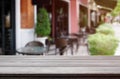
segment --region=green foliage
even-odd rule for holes
[[[112,16],[116,16],[120,14],[120,0],[117,0],[117,5],[112,12],[111,11]]]
[[[37,16],[37,22],[35,30],[35,32],[37,35],[38,36],[48,36],[51,32],[50,21],[49,16],[45,8],[40,8]]]
[[[92,56],[93,55],[114,55],[116,48],[118,45],[118,41],[116,37],[115,39],[115,37],[111,35],[107,35],[100,33],[95,33],[97,34],[90,35],[88,38],[89,49]]]
[[[91,55],[114,55],[116,49],[118,45],[118,41],[119,42],[117,38],[114,36],[114,30],[112,29],[112,25],[108,23],[106,23],[99,25],[99,27],[95,30],[97,31],[96,34],[90,35],[88,38],[88,42],[89,48]]]
[[[102,33],[106,35],[110,35],[108,34],[113,35],[114,35],[114,30],[112,29],[112,25],[108,23],[104,23],[104,24],[99,25],[97,29],[96,30],[97,33]]]

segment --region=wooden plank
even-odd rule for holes
[[[120,74],[120,57],[115,57],[109,56],[111,57],[94,56],[93,57],[91,56],[80,57],[76,56],[45,56],[0,56],[0,74]]]
[[[95,74],[93,75],[98,74],[120,74],[120,67],[1,67],[0,70],[0,74]]]
[[[13,63],[2,63],[0,64],[0,67],[120,67],[120,64],[117,63],[117,64],[113,64],[113,63],[68,63],[68,64],[65,64],[65,63],[57,63],[56,61],[55,63],[47,62],[46,63],[45,62],[43,63],[41,62],[41,63],[27,63],[27,62],[26,63],[19,63],[19,62],[16,63],[16,62],[15,63],[14,62]],[[27,63],[27,64],[26,63]],[[42,63],[42,64],[41,64]]]
[[[55,59],[51,60],[38,60],[40,59],[36,60],[38,59],[34,60],[24,60],[22,59],[18,60],[14,59],[12,60],[8,59],[10,60],[0,60],[0,64],[1,62],[0,66],[2,63],[6,64],[4,63],[10,64],[19,63],[17,64],[22,63],[24,64],[29,63],[33,63],[33,64],[37,63],[44,64],[45,63],[46,64],[51,63],[55,64],[53,63],[58,63],[62,64],[60,63],[65,64],[72,64],[70,63],[75,64],[107,64],[105,65],[110,64],[118,64],[119,66],[120,62],[119,64],[120,60],[103,60],[105,61],[101,60],[53,60]]]
[[[78,59],[82,60],[86,59],[87,60],[97,60],[95,59],[100,60],[120,60],[120,56],[41,56],[37,55],[39,56],[0,56],[0,59],[8,60],[9,59],[25,59],[30,60],[28,59],[34,60],[35,59],[46,60],[44,59],[49,60],[47,59],[51,60],[55,59],[56,61],[57,59],[64,60],[70,60],[68,59],[73,60],[80,60]]]

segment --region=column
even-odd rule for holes
[[[77,10],[77,4],[78,0],[71,0],[70,5],[70,16],[71,18],[70,23],[71,21],[70,26],[71,26],[70,29],[71,27],[70,33],[77,33],[79,30],[79,26],[78,21],[79,23],[78,11],[77,12],[78,8]]]

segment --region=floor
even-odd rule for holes
[[[115,32],[116,39],[117,38],[120,40],[120,24],[118,23],[113,23],[113,29]],[[120,42],[119,43],[115,53],[115,56],[120,56]]]

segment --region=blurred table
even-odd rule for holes
[[[76,45],[76,49],[78,49],[78,37],[69,35],[67,36],[61,36],[61,38],[63,38],[67,40],[68,40],[68,45],[70,45],[71,51],[72,56],[73,54],[74,42]]]
[[[18,55],[19,54],[28,55],[44,55],[42,54],[46,53],[47,49],[46,47],[41,47],[35,46],[37,47],[23,47],[17,50]]]

